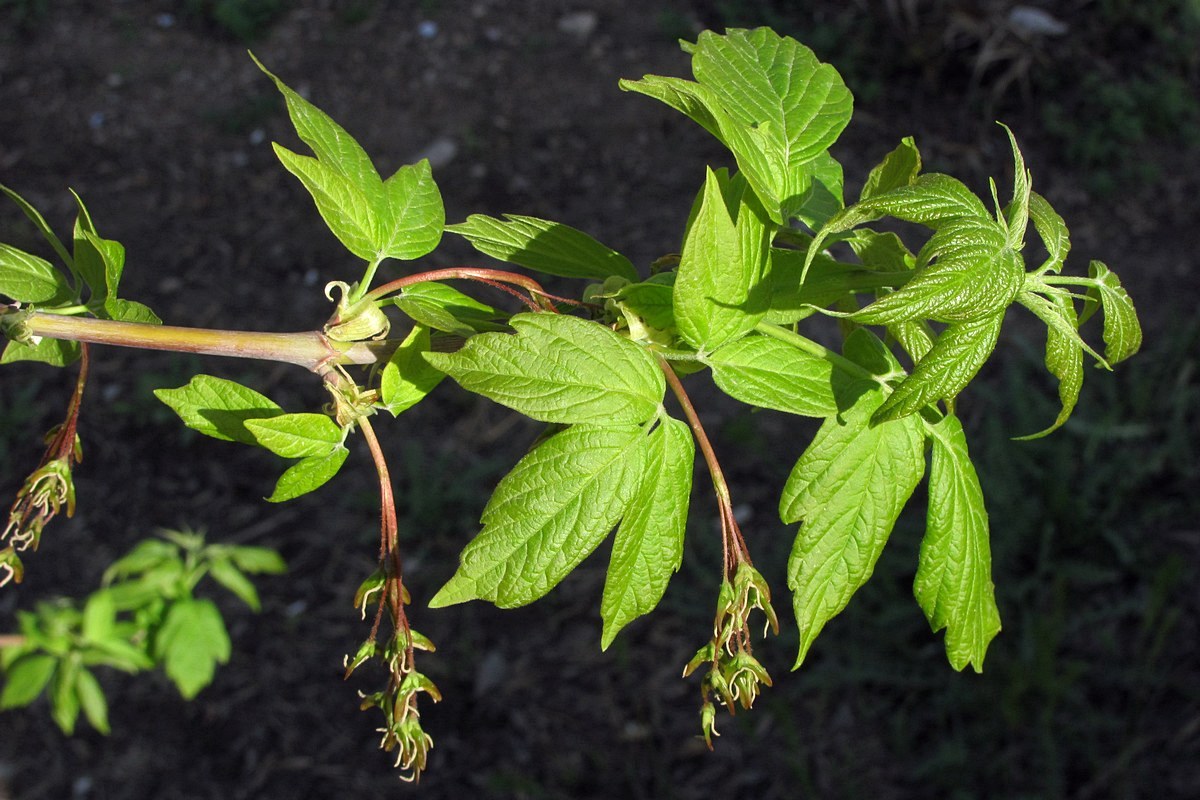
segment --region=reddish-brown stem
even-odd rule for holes
[[[751,563],[748,550],[733,512],[730,492],[714,450],[688,394],[669,363],[660,356],[657,360],[673,393],[680,404],[710,473],[718,503],[723,535],[724,565],[728,577],[732,579],[740,562]]]
[[[551,297],[537,281],[518,273],[474,267],[454,267],[439,270],[435,270],[404,277],[379,286],[365,295],[364,299],[377,300],[402,289],[418,283],[443,280],[472,280],[486,283],[490,285],[504,284],[524,288],[533,298],[547,298]],[[541,304],[544,310],[554,310],[547,304]]]
[[[47,450],[45,461],[55,458],[62,458],[74,461],[75,442],[83,393],[89,373],[90,354],[88,344],[81,344],[80,367],[75,387],[69,404],[65,421]]]
[[[381,545],[380,560],[387,564],[391,577],[386,586],[381,599],[390,601],[393,611],[393,620],[397,633],[405,637],[405,666],[411,668],[413,661],[413,648],[411,632],[404,606],[403,572],[398,540],[398,526],[394,495],[388,466],[380,444],[368,419],[364,417],[358,423],[366,441],[376,468],[380,484],[381,502]]]

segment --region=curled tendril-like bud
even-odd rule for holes
[[[45,524],[65,508],[68,517],[73,515],[75,506],[75,490],[71,471],[73,457],[78,451],[77,441],[70,455],[58,457],[44,463],[28,477],[19,491],[10,512],[8,522],[0,537],[0,541],[8,541],[11,547],[17,551],[37,549]]]
[[[713,749],[712,738],[721,736],[716,727],[716,709],[714,705],[711,701],[706,700],[702,705],[700,710],[701,724],[704,739],[707,746],[710,751]]]
[[[334,289],[340,290],[340,294],[334,315],[325,326],[325,335],[333,341],[348,342],[385,338],[390,330],[390,321],[374,300],[361,299],[353,303],[349,302],[353,287],[341,281],[333,281],[325,287],[327,297],[332,300]]]
[[[17,555],[14,547],[10,545],[0,550],[0,588],[10,582],[21,583],[24,574],[23,563]]]
[[[426,692],[437,703],[441,698],[440,691],[425,675],[410,669],[397,686],[394,682],[387,690],[363,696],[360,707],[364,710],[374,707],[379,709],[385,714],[385,726],[376,730],[381,734],[380,747],[387,752],[397,751],[395,766],[408,774],[400,776],[404,781],[416,781],[426,766],[428,754],[433,745],[433,740],[421,727],[417,705],[417,697],[420,692]]]

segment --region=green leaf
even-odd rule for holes
[[[641,483],[626,512],[615,537],[601,603],[603,626],[601,646],[605,651],[620,630],[631,621],[653,610],[661,600],[671,576],[681,565],[694,462],[694,443],[688,425],[678,420],[664,416],[660,425],[649,435]]]
[[[6,710],[25,706],[33,702],[47,686],[59,660],[51,655],[43,653],[30,653],[20,657],[5,669],[5,682],[3,690],[0,694],[0,710]]]
[[[442,283],[434,282],[421,282],[404,288],[400,294],[394,297],[394,303],[404,313],[420,325],[468,338],[478,332],[496,331],[504,327],[495,322],[504,316],[500,311]]]
[[[1083,352],[1078,336],[1063,335],[1060,327],[1048,326],[1045,356],[1045,366],[1058,380],[1058,392],[1061,408],[1054,422],[1047,428],[1040,432],[1016,438],[1021,441],[1040,438],[1049,434],[1064,424],[1070,416],[1077,403],[1084,379]],[[1075,330],[1078,326],[1078,320],[1073,303],[1069,297],[1051,295],[1050,303],[1058,312],[1066,325]]]
[[[754,290],[761,285],[768,257],[766,246],[756,248],[766,230],[761,219],[745,203],[739,207],[736,221],[730,216],[725,194],[727,188],[734,197],[742,196],[725,176],[708,169],[699,208],[685,238],[673,290],[675,323],[682,337],[702,352],[710,352],[752,329],[762,317],[766,309],[764,292]]]
[[[259,445],[284,458],[304,458],[328,455],[341,445],[344,437],[342,429],[327,415],[318,413],[291,413],[260,419],[247,420],[245,424]]]
[[[329,452],[305,457],[287,469],[279,478],[272,494],[267,500],[276,503],[290,500],[316,490],[333,478],[340,470],[348,455],[349,449],[337,442]]]
[[[593,322],[574,317],[547,313],[529,313],[512,316],[511,323],[517,335],[490,333],[473,336],[457,354],[428,353],[424,356],[434,367],[448,374],[465,388],[540,421],[556,423],[617,424],[646,422],[657,414],[665,391],[665,380],[653,357],[642,347]]]
[[[800,631],[800,648],[795,666],[799,667],[814,640],[828,621],[845,607],[852,594],[867,581],[901,510],[924,473],[924,434],[919,418],[912,417],[871,425],[872,415],[884,399],[881,392],[874,391],[863,394],[855,405],[841,416],[828,418],[791,472],[781,496],[780,515],[785,522],[803,522],[788,562],[788,586],[794,593],[794,608]]]
[[[63,367],[75,362],[80,356],[80,346],[78,342],[44,338],[35,345],[28,345],[15,341],[9,341],[0,357],[0,364],[5,364],[26,361],[40,362],[57,367]]]
[[[884,272],[901,272],[915,269],[917,260],[896,234],[889,232],[881,233],[867,229],[861,229],[854,232],[848,243],[862,264],[869,269]],[[814,267],[820,258],[819,254],[814,261]]]
[[[111,733],[108,718],[108,704],[102,688],[93,673],[88,669],[81,667],[76,677],[76,689],[79,701],[85,716],[94,729],[105,735]]]
[[[54,233],[42,215],[32,205],[16,192],[7,186],[0,184],[0,191],[9,197],[35,226],[47,241],[64,264],[69,266],[73,265],[73,259],[59,238]]]
[[[1029,289],[1019,293],[1016,301],[1029,310],[1051,329],[1094,358],[1098,366],[1105,369],[1111,369],[1111,365],[1080,336],[1078,329],[1086,316],[1075,317],[1067,314],[1058,304],[1058,298],[1066,299],[1062,290],[1040,284],[1035,277],[1031,276],[1028,281]],[[1033,291],[1046,292],[1054,301],[1035,293]]]
[[[131,674],[154,667],[153,659],[141,648],[120,637],[125,634],[117,630],[112,638],[90,642],[84,661],[90,664],[99,664],[121,670]],[[121,587],[115,587],[111,592],[116,592]]]
[[[772,207],[794,211],[808,185],[799,168],[821,155],[838,137],[851,117],[853,98],[834,67],[820,63],[810,49],[789,37],[781,37],[766,27],[753,30],[730,30],[724,35],[702,32],[693,51],[692,67],[697,81],[711,92],[717,104],[747,133],[754,132],[740,140],[731,140],[729,125],[722,126],[722,132],[773,218],[777,218]],[[752,162],[745,158],[747,146],[752,146],[765,157],[770,170],[746,169]]]
[[[445,211],[441,195],[433,178],[429,161],[424,159],[414,165],[403,166],[383,184],[383,202],[375,207],[375,215],[379,228],[377,236],[378,256],[406,260],[416,259],[434,250],[440,241],[445,224]]]
[[[307,144],[326,167],[347,179],[350,184],[372,200],[382,197],[383,191],[382,182],[368,155],[351,135],[318,108],[291,89],[272,73],[251,53],[251,57],[259,68],[272,79],[285,99],[290,118],[299,137]]]
[[[838,413],[838,405],[833,386],[833,370],[830,362],[772,337],[751,335],[725,345],[701,360],[712,368],[714,382],[728,395],[747,404],[805,416],[824,417]]]
[[[873,419],[874,424],[914,414],[924,406],[943,399],[952,399],[969,383],[994,349],[1004,317],[1002,312],[991,317],[949,325],[938,337],[933,347],[915,366],[911,374],[900,383],[878,410]]]
[[[871,170],[860,194],[860,200],[866,200],[874,196],[911,184],[916,180],[922,166],[921,156],[912,137],[904,137],[896,148],[887,154],[882,161]]]
[[[1000,630],[1001,626],[991,575],[988,518],[978,477],[969,455],[964,431],[957,417],[948,414],[935,425],[928,426],[932,443],[927,530],[921,544],[918,569],[914,584],[914,593],[934,632],[946,628],[946,652],[952,667],[960,671],[970,664],[981,673],[988,644]]]
[[[253,574],[284,574],[287,570],[286,563],[280,554],[274,549],[263,547],[239,545],[231,547],[229,551],[229,556],[235,565],[242,571]]]
[[[209,562],[209,575],[219,584],[224,587],[245,603],[249,607],[256,612],[261,610],[261,605],[257,591],[253,584],[229,558],[215,558]]]
[[[73,735],[80,708],[80,700],[77,687],[77,677],[82,667],[78,660],[70,658],[61,661],[51,680],[49,694],[52,719],[67,736]]]
[[[1102,305],[1104,316],[1103,333],[1106,359],[1111,366],[1124,360],[1136,353],[1142,345],[1142,330],[1133,302],[1121,283],[1119,277],[1100,261],[1092,261],[1089,266],[1089,273],[1094,282],[1087,295],[1093,306],[1097,301]]]
[[[22,303],[31,304],[50,302],[71,295],[71,290],[65,277],[48,262],[38,257],[4,244],[0,244],[0,293]]]
[[[117,298],[119,285],[124,270],[126,254],[123,245],[116,241],[102,238],[91,230],[84,229],[82,234],[88,248],[99,260],[99,265],[103,268],[104,283],[99,286],[90,284],[94,296],[104,300],[106,310],[109,301]],[[77,240],[76,245],[77,260],[81,265],[90,260],[81,257],[81,248],[85,246]]]
[[[544,273],[563,277],[601,280],[614,275],[636,282],[639,278],[636,270],[628,259],[582,232],[566,225],[532,217],[506,214],[504,220],[473,213],[465,222],[448,226],[446,230],[463,236],[480,252],[506,262]]]
[[[417,324],[393,353],[383,370],[380,384],[381,402],[394,415],[398,415],[422,400],[438,385],[445,375],[431,366],[421,354],[431,352],[429,329]]]
[[[807,174],[808,188],[789,209],[790,214],[801,220],[811,230],[818,230],[834,215],[844,208],[844,182],[842,165],[826,151],[802,167]]]
[[[104,589],[91,594],[84,606],[81,633],[83,638],[88,640],[97,641],[110,638],[116,623],[116,617],[117,609],[110,594]]]
[[[1070,243],[1068,230],[1064,220],[1041,195],[1031,191],[1029,199],[1029,213],[1036,230],[1048,253],[1048,259],[1039,267],[1038,272],[1059,272],[1070,250]]]
[[[286,169],[298,178],[311,195],[320,214],[330,230],[351,253],[367,261],[374,261],[378,254],[377,237],[379,226],[370,199],[360,187],[342,173],[318,159],[297,154],[278,144],[273,144],[275,152]]]
[[[220,612],[211,601],[204,599],[186,599],[173,603],[155,637],[155,652],[162,661],[166,672],[185,699],[190,699],[211,682],[217,665],[227,663],[231,652],[231,644]]]
[[[628,425],[607,427],[576,426],[550,437],[525,456],[497,487],[482,515],[483,531],[463,550],[458,571],[429,603],[434,609],[474,599],[486,599],[503,608],[524,605],[544,596],[594,550],[618,522],[642,485],[648,439],[641,427]]]
[[[947,322],[965,321],[993,315],[1010,304],[1024,283],[1025,275],[1021,258],[1006,242],[1004,230],[990,220],[974,218],[955,218],[941,225],[918,255],[919,268],[915,276],[898,290],[887,294],[849,317],[863,324],[880,324],[925,319]]]
[[[1007,228],[1007,240],[1009,247],[1019,250],[1023,242],[1030,214],[1031,186],[1032,178],[1026,167],[1015,137],[1011,130],[1007,126],[1000,123],[1008,136],[1013,153],[1014,163],[1014,184],[1013,197],[1004,214],[1004,221]]]
[[[131,550],[108,567],[103,576],[103,582],[106,586],[113,581],[153,570],[165,562],[179,559],[179,550],[174,544],[156,538],[142,540]]]
[[[187,426],[201,433],[218,439],[256,445],[258,440],[245,426],[246,421],[270,418],[285,413],[278,405],[260,393],[235,382],[206,375],[196,375],[185,386],[174,389],[160,389],[153,391],[156,397],[175,411]]]
[[[104,305],[104,309],[109,319],[125,322],[134,322],[148,324],[161,324],[162,320],[147,306],[141,303],[118,298],[109,298]]]
[[[673,306],[673,286],[675,278],[675,272],[665,272],[653,276],[645,282],[627,284],[618,291],[614,298],[626,314],[632,314],[654,329],[662,331],[675,330],[675,324]]]

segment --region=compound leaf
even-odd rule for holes
[[[155,638],[155,653],[162,661],[166,672],[185,699],[190,699],[211,682],[217,665],[227,663],[231,653],[231,644],[221,615],[215,604],[206,599],[183,599],[172,604]]]
[[[544,273],[563,277],[601,280],[614,275],[636,282],[639,278],[630,260],[580,231],[564,224],[526,216],[505,214],[503,220],[481,214],[472,214],[465,222],[447,226],[447,230],[463,236],[480,252],[506,262]]]
[[[694,444],[689,428],[684,422],[664,416],[661,423],[648,437],[642,479],[615,536],[601,603],[603,625],[601,647],[606,650],[620,630],[631,621],[653,610],[661,600],[671,576],[680,567],[693,472]]]
[[[538,420],[553,423],[617,424],[646,422],[658,412],[665,390],[665,379],[655,361],[645,349],[599,324],[575,317],[546,313],[527,313],[514,316],[509,320],[517,335],[490,333],[473,336],[457,354],[426,353],[424,357],[436,368],[450,375],[463,387]]]
[[[867,581],[902,508],[924,473],[924,433],[919,418],[910,417],[872,425],[871,416],[883,401],[882,391],[869,391],[841,416],[828,418],[790,474],[780,499],[780,515],[785,522],[802,522],[788,562],[788,585],[794,594],[794,608],[800,631],[800,647],[795,667],[801,664],[811,645],[826,623],[844,608],[855,591]]]
[[[235,382],[206,375],[196,375],[185,386],[174,389],[160,389],[153,391],[156,397],[175,411],[187,426],[201,433],[218,439],[258,445],[255,435],[246,428],[246,421],[280,416],[285,412],[278,405],[260,393]]]
[[[914,584],[914,593],[934,632],[946,628],[945,646],[948,658],[954,669],[962,671],[969,663],[980,673],[988,645],[1001,628],[991,575],[988,518],[978,477],[969,455],[964,431],[957,417],[949,415],[929,427],[932,443],[927,530],[921,544],[918,569]]]
[[[639,425],[603,427],[576,426],[552,436],[526,455],[496,488],[482,515],[483,531],[462,551],[460,567],[429,603],[435,608],[476,599],[486,599],[503,608],[524,605],[544,596],[596,548],[617,523],[642,485],[648,438]]]

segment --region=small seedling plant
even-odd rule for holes
[[[82,201],[66,244],[17,192],[0,186],[41,232],[58,263],[0,244],[0,324],[9,340],[0,363],[32,360],[80,370],[64,423],[50,432],[45,458],[20,489],[0,539],[1,577],[18,582],[51,517],[73,511],[79,413],[94,343],[298,364],[322,381],[330,400],[322,410],[289,411],[248,386],[206,375],[154,393],[194,431],[267,450],[290,461],[268,500],[281,503],[320,488],[338,472],[357,439],[366,446],[378,472],[381,512],[378,565],[353,598],[371,630],[344,662],[347,677],[366,662],[382,662],[388,678],[361,702],[382,714],[382,742],[407,778],[420,776],[433,740],[422,730],[418,699],[440,699],[415,657],[434,646],[410,625],[392,480],[374,425],[419,403],[446,378],[548,427],[495,489],[452,577],[425,603],[433,609],[477,599],[513,608],[543,597],[612,534],[611,554],[600,604],[603,649],[632,621],[654,609],[681,563],[697,450],[712,484],[722,549],[712,633],[683,671],[699,674],[701,733],[711,748],[720,707],[749,709],[772,679],[753,653],[752,628],[780,629],[771,588],[756,569],[716,453],[684,385],[705,369],[721,392],[750,406],[822,420],[781,489],[779,515],[798,528],[786,569],[802,664],[821,630],[868,580],[902,508],[928,471],[927,527],[916,564],[914,594],[954,669],[979,669],[1002,622],[994,599],[987,510],[957,408],[958,398],[992,354],[1009,308],[1020,306],[1046,325],[1045,365],[1057,382],[1061,411],[1037,437],[1066,422],[1081,391],[1087,358],[1106,369],[1136,353],[1142,340],[1136,312],[1116,274],[1096,260],[1082,276],[1062,272],[1070,245],[1065,221],[1033,187],[1016,139],[1005,127],[1014,160],[1011,195],[1002,203],[994,180],[985,199],[948,174],[925,173],[915,141],[905,138],[869,172],[857,197],[845,197],[842,167],[829,150],[852,117],[852,97],[837,71],[796,41],[764,28],[703,34],[684,44],[695,80],[653,75],[620,82],[621,89],[662,101],[703,127],[729,150],[733,168],[706,167],[676,252],[641,267],[576,228],[530,216],[476,214],[450,226],[427,160],[403,167],[385,180],[348,132],[268,71],[310,156],[275,143],[277,157],[308,192],[332,234],[365,266],[328,277],[332,316],[315,331],[277,334],[163,326],[150,308],[121,294],[125,249],[103,236]],[[3,708],[25,705],[48,689],[57,722],[69,733],[81,706],[94,726],[106,731],[102,693],[89,667],[164,668],[187,697],[199,692],[229,649],[216,607],[190,592],[204,574],[256,607],[250,573],[283,569],[270,551],[205,545],[192,533],[145,542],[109,570],[105,587],[82,606],[49,607],[21,617],[21,634],[5,640]],[[434,251],[447,231],[515,270],[459,267],[381,277],[383,262],[413,262]],[[832,349],[806,334],[817,317],[836,317],[842,346]],[[578,281],[574,298],[551,294],[540,283],[545,274]],[[1099,310],[1104,345],[1095,350],[1078,331]],[[1032,234],[1046,257],[1033,267],[1023,257]]]

